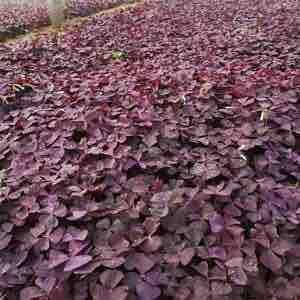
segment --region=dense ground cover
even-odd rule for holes
[[[299,5],[292,1],[212,1],[193,0],[188,2],[148,3],[125,12],[93,18],[58,35],[43,35],[39,39],[0,47],[0,95],[2,103],[0,110],[0,203],[1,230],[0,251],[0,286],[7,299],[83,299],[144,299],[296,299],[300,292],[300,187],[300,98]]]
[[[5,5],[0,3],[0,41],[5,40],[27,32],[35,28],[48,25],[50,24],[49,14],[47,9],[46,0],[44,1],[28,1],[17,3],[13,5]],[[111,8],[132,1],[120,0],[66,0],[66,7],[65,14],[67,18],[71,18],[81,16],[87,16],[98,11]]]
[[[10,6],[4,5],[5,4],[0,5],[0,42],[8,38],[15,37],[16,35],[25,33],[29,30],[35,27],[45,26],[45,25],[49,24],[49,20],[47,10],[45,6],[40,4],[35,4],[33,5],[29,3],[22,3],[22,4]]]

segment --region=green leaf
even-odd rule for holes
[[[118,60],[125,59],[126,57],[126,53],[125,53],[121,51],[112,51],[111,57],[113,58],[111,59]]]

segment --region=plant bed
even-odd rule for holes
[[[34,29],[46,26],[51,24],[48,13],[46,3],[35,5],[29,3],[21,4],[16,4],[11,7],[0,7],[0,22],[1,26],[0,33],[0,43],[16,37]],[[125,4],[133,3],[133,0],[94,0],[90,1],[70,0],[66,2],[65,16],[67,20],[78,17],[88,16],[97,12],[116,7]]]
[[[34,40],[0,46],[0,220],[0,292],[10,300],[19,299],[58,300],[139,299],[144,300],[167,299],[190,300],[295,299],[299,298],[300,196],[300,123],[299,106],[300,88],[298,3],[286,0],[283,7],[274,0],[267,2],[194,0],[173,2],[168,5],[159,1],[108,15],[93,16],[80,25],[75,24],[56,34],[42,34]]]

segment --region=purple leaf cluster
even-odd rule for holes
[[[12,0],[12,3],[0,3],[0,42],[4,41],[10,38],[13,38],[21,34],[24,34],[36,28],[50,25],[50,21],[47,6],[47,2],[46,0],[38,2],[30,1],[20,1],[22,2]],[[132,2],[132,0],[65,0],[65,15],[67,19],[82,16],[87,16],[99,11],[108,9],[128,3]]]
[[[168,5],[159,1],[144,4],[126,11],[90,18],[81,26],[70,27],[58,37],[43,33],[36,40],[0,46],[0,295],[6,295],[7,299],[69,300],[130,299],[142,300],[171,299],[184,300],[295,299],[300,296],[300,105],[299,5],[294,1],[235,1],[179,0]]]
[[[33,4],[32,1],[24,1],[20,3],[16,1],[14,4],[3,1],[0,5],[0,42],[4,41],[7,39],[12,38],[20,34],[23,34],[29,31],[30,29],[39,27],[44,26],[49,24],[49,20],[46,6],[45,1],[39,1],[42,3],[37,3]]]

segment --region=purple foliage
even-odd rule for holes
[[[211,1],[178,1],[171,7],[159,2],[147,3],[126,11],[90,18],[80,27],[72,26],[59,36],[43,34],[32,41],[0,46],[0,295],[5,294],[8,299],[68,300],[183,299],[295,299],[300,296],[300,128],[299,14],[300,8],[291,1]]]
[[[33,29],[48,25],[50,25],[50,19],[46,0],[38,2],[33,0],[25,1],[12,0],[7,2],[0,3],[0,42],[28,32]],[[90,15],[99,11],[105,10],[132,2],[132,0],[65,0],[65,9],[64,14],[66,18],[70,18],[86,16]]]

